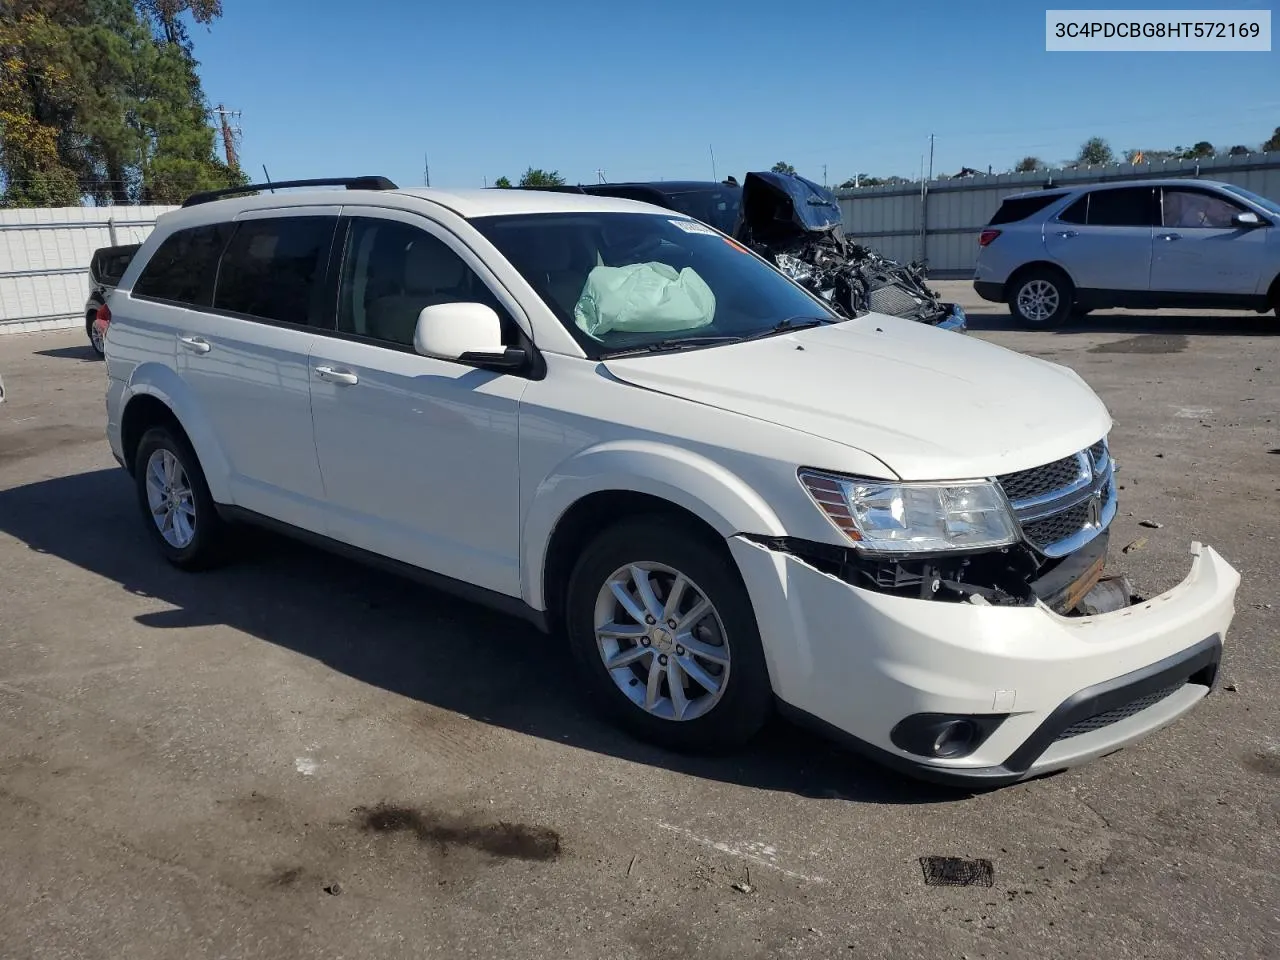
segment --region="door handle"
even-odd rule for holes
[[[1057,236],[1064,239],[1070,239],[1078,236],[1078,231],[1072,230],[1065,231],[1058,231]]]
[[[192,336],[179,336],[179,341],[184,348],[194,353],[203,354],[210,352],[211,346],[208,341],[200,337]]]
[[[1181,239],[1181,235],[1177,233],[1168,233],[1166,234],[1158,235],[1157,239],[1168,241],[1175,241]]]
[[[358,383],[358,376],[351,371],[339,369],[327,365],[315,366],[315,373],[323,380],[342,385],[354,385]]]

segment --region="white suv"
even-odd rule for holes
[[[686,216],[634,201],[550,192],[400,190],[380,178],[322,182],[348,188],[246,196],[201,195],[159,221],[107,304],[108,436],[116,457],[133,475],[141,508],[158,549],[176,565],[195,568],[220,557],[236,522],[263,523],[383,564],[525,617],[570,643],[592,698],[631,731],[675,748],[720,748],[746,742],[776,707],[844,738],[886,763],[930,779],[998,784],[1056,770],[1111,751],[1175,719],[1212,689],[1239,576],[1213,549],[1193,544],[1190,575],[1169,593],[1108,613],[1080,616],[1080,603],[1101,575],[1116,499],[1105,406],[1070,369],[877,313],[847,321],[732,239]]]

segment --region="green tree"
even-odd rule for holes
[[[1265,152],[1280,151],[1280,127],[1276,127],[1271,137],[1261,144],[1261,150]]]
[[[784,161],[779,161],[772,166],[771,172],[793,175],[797,174],[794,166]]]
[[[1110,146],[1102,137],[1092,137],[1082,144],[1076,160],[1077,164],[1090,165],[1106,165],[1114,162],[1114,155]]]
[[[509,178],[505,176],[501,176],[495,181],[494,186],[497,188],[511,189],[513,185]]]
[[[1205,141],[1201,141],[1196,143],[1190,148],[1183,152],[1182,157],[1185,159],[1202,159],[1211,158],[1216,155],[1216,151],[1212,143]]]
[[[526,188],[565,185],[565,179],[556,171],[546,171],[540,168],[528,167],[519,182],[519,188]]]
[[[98,202],[174,202],[193,191],[243,183],[245,178],[222,163],[214,153],[214,133],[182,17],[208,24],[221,13],[221,0],[11,0],[0,9],[0,177],[4,183],[3,203],[14,205],[74,204],[86,196]]]
[[[1044,168],[1044,162],[1037,157],[1028,155],[1022,158],[1015,167],[1015,172],[1024,173],[1037,171]]]
[[[1252,152],[1249,147],[1242,145],[1234,145],[1229,149],[1228,154],[1230,156],[1238,156],[1247,155]]]

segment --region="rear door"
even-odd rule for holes
[[[1097,189],[1087,193],[1045,224],[1045,245],[1050,256],[1067,270],[1079,290],[1146,291],[1150,288],[1153,233],[1158,220],[1157,191],[1152,186]]]
[[[1248,209],[1221,193],[1204,187],[1163,187],[1162,226],[1156,231],[1152,272],[1152,289],[1158,291],[1220,295],[1251,295],[1258,291],[1268,250],[1269,227],[1243,227],[1234,225],[1234,217]]]
[[[235,222],[221,258],[211,308],[189,311],[181,319],[177,342],[178,370],[208,416],[231,468],[230,486],[236,506],[318,533],[324,530],[324,493],[315,451],[311,418],[308,357],[319,325],[325,324],[324,292],[329,250],[336,228],[338,207],[249,212]]]

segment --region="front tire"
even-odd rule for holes
[[[1065,322],[1072,312],[1074,304],[1074,290],[1069,280],[1059,271],[1047,268],[1037,268],[1028,271],[1017,278],[1011,286],[1008,302],[1011,314],[1026,329],[1045,329],[1059,326]]]
[[[211,566],[222,559],[226,530],[213,502],[197,457],[187,440],[168,427],[160,426],[149,429],[140,441],[135,459],[134,476],[139,504],[149,533],[165,559],[178,568],[193,570]]]
[[[714,752],[738,747],[750,740],[767,720],[773,707],[772,691],[751,600],[730,558],[706,541],[664,518],[626,520],[604,531],[584,551],[571,575],[566,602],[566,625],[572,653],[596,707],[635,736],[679,751]]]

